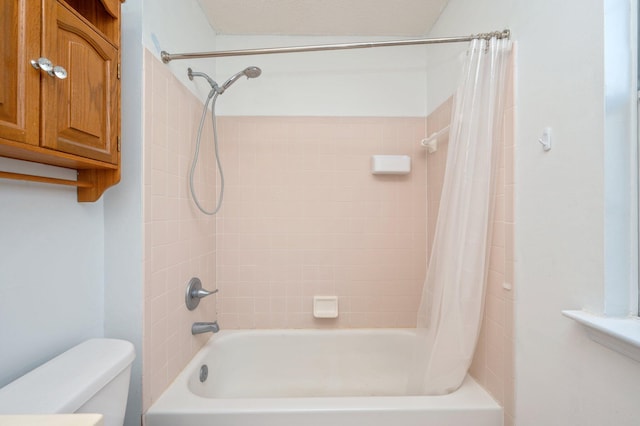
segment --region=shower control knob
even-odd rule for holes
[[[202,288],[202,284],[200,279],[194,276],[189,282],[186,289],[185,300],[186,305],[188,310],[193,310],[199,305],[200,299],[218,292],[218,289],[211,291],[206,290]]]

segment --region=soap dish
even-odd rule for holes
[[[338,300],[337,296],[314,296],[313,301],[313,314],[315,318],[338,318]]]

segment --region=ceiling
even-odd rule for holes
[[[298,35],[379,36],[425,36],[440,15],[449,0],[198,0],[209,21],[216,33],[234,35]]]

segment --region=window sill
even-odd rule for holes
[[[584,311],[574,310],[563,310],[563,315],[576,321],[584,327],[589,337],[593,340],[633,359],[640,362],[640,320],[638,317],[620,318],[611,318],[598,316]]]

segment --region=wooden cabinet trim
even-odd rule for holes
[[[38,145],[40,140],[39,125],[40,73],[31,66],[30,60],[40,58],[40,47],[41,11],[37,2],[26,0],[4,0],[11,4],[3,8],[5,12],[0,18],[0,25],[5,33],[2,42],[3,49],[9,49],[4,56],[7,61],[0,64],[0,138],[8,138],[32,145]]]
[[[64,8],[86,24],[90,28],[98,34],[107,42],[112,45],[116,48],[119,49],[121,41],[120,38],[120,30],[117,31],[117,37],[114,38],[110,37],[93,23],[81,14],[75,9],[63,0],[46,0],[51,2],[54,7],[57,4]],[[113,19],[118,22],[118,28],[120,28],[119,19]],[[98,1],[100,0],[93,0]]]

